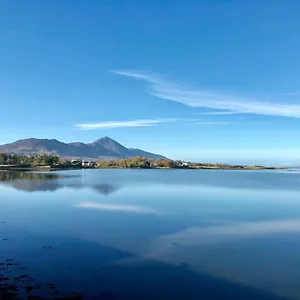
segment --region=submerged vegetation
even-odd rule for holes
[[[187,162],[179,160],[163,159],[152,159],[141,157],[136,157],[125,159],[115,159],[94,161],[78,160],[80,159],[70,160],[54,155],[31,156],[10,154],[0,153],[0,170],[12,169],[21,170],[25,169],[32,170],[47,169],[51,170],[85,168],[115,168],[162,169],[218,169],[251,170],[274,169],[279,169],[274,167],[254,166],[222,164],[197,163],[193,162]]]

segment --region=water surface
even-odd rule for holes
[[[58,298],[73,292],[84,299],[300,299],[300,269],[300,173],[281,171],[229,171],[207,170],[80,170],[46,173],[0,173],[0,285],[18,282],[16,292],[20,298],[30,295],[41,295],[50,299]]]

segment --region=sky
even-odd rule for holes
[[[149,0],[138,1],[56,0],[49,1],[31,0],[0,0],[0,96],[1,106],[0,129],[0,144],[31,137],[42,138],[53,138],[66,142],[91,142],[106,135],[128,147],[137,148],[161,154],[173,159],[196,161],[284,165],[300,163],[300,37],[300,2],[296,0],[193,0],[171,1]]]

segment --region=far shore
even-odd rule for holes
[[[258,170],[282,170],[291,169],[291,167],[264,166],[262,165],[244,165],[221,163],[211,163],[193,162],[178,160],[174,160],[166,158],[157,159],[141,157],[133,157],[118,159],[100,159],[66,158],[51,154],[47,155],[30,156],[13,154],[0,153],[0,171],[58,171],[86,169],[138,169],[169,170],[204,170],[249,170],[253,171]]]
[[[33,167],[11,166],[0,166],[0,171],[10,171],[21,172],[44,171],[61,171],[74,170],[97,169],[131,169],[163,170],[241,170],[257,171],[262,170],[287,170],[293,167],[275,167],[253,166],[234,166],[222,167],[211,165],[213,166],[208,166],[186,167],[174,167],[176,168],[168,167],[159,167],[139,168],[131,167],[133,168],[111,167],[79,167],[75,166],[73,167],[67,166],[69,167],[59,166],[39,166]]]

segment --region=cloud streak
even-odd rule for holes
[[[219,93],[212,91],[206,91],[199,89],[193,89],[184,87],[180,85],[169,82],[153,74],[141,72],[122,70],[120,71],[113,71],[113,73],[123,76],[146,82],[151,88],[150,94],[159,98],[180,103],[190,107],[199,108],[199,107],[212,109],[221,111],[218,113],[229,114],[228,110],[232,113],[255,114],[262,115],[288,117],[300,118],[300,105],[291,104],[279,102],[271,102],[260,99],[249,97],[243,97],[235,96],[223,93]]]
[[[153,126],[159,123],[162,123],[176,121],[173,119],[153,119],[151,120],[141,120],[121,121],[111,121],[95,123],[87,123],[75,124],[74,126],[82,130],[87,130],[106,129],[112,128],[133,127],[146,127]]]
[[[229,111],[215,111],[211,112],[206,112],[200,114],[202,115],[230,115],[239,114],[239,112]]]
[[[182,122],[192,123],[200,125],[223,125],[232,123],[233,122],[229,122],[207,121],[203,121],[196,119],[183,119],[168,118],[164,119],[142,120],[120,121],[111,121],[95,123],[86,123],[76,124],[74,125],[75,127],[80,129],[81,130],[86,130],[109,129],[119,128],[142,127],[146,127],[155,126],[155,125],[160,123],[177,122],[181,121]]]
[[[212,121],[201,121],[199,122],[195,122],[196,124],[201,125],[224,125],[233,124],[233,122],[223,122],[219,121],[221,122],[215,121],[216,122]],[[235,124],[237,124],[236,121]]]

